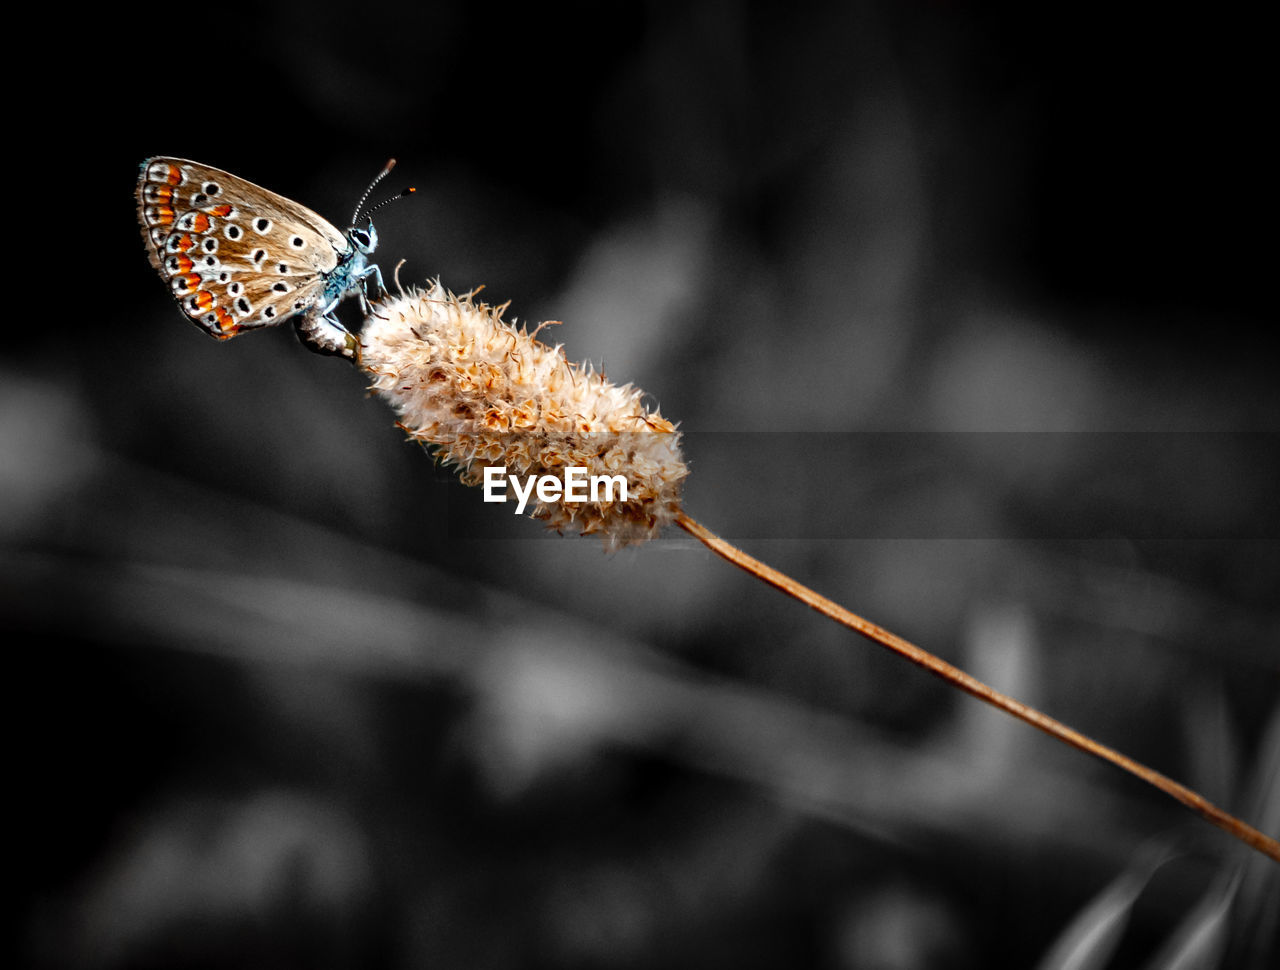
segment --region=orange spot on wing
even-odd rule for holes
[[[191,289],[197,287],[201,281],[200,275],[195,273],[189,273],[184,276],[178,276],[174,278],[185,284],[184,289]]]
[[[150,201],[165,202],[171,202],[175,193],[173,187],[166,185],[150,185],[148,188],[148,197]]]
[[[184,253],[196,246],[196,241],[188,234],[184,234],[175,244],[175,248]]]
[[[169,185],[174,186],[181,184],[182,176],[180,168],[174,165],[169,165],[165,180]]]
[[[241,328],[235,323],[231,314],[223,308],[217,308],[215,311],[218,325],[222,332],[221,334],[213,334],[220,339],[228,339],[238,333]]]
[[[233,210],[233,206],[229,204],[221,204],[205,210],[206,211],[215,216],[224,217],[228,216]]]
[[[190,271],[193,265],[193,261],[188,257],[184,255],[172,257],[174,265],[174,273],[186,273]]]
[[[167,205],[159,205],[152,208],[151,219],[153,225],[167,225],[172,224],[174,217],[174,212],[173,208]]]
[[[194,215],[192,226],[193,230],[198,233],[203,233],[207,232],[210,226],[210,218],[202,212],[199,212]]]
[[[194,295],[194,307],[197,313],[202,313],[208,310],[213,306],[215,301],[212,292],[201,290]]]

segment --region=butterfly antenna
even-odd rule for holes
[[[413,187],[407,187],[399,193],[386,199],[369,209],[367,216],[371,219],[373,214],[382,208],[399,199],[414,194],[417,190]]]
[[[350,224],[354,226],[358,224],[361,212],[366,201],[373,190],[383,178],[385,178],[396,165],[396,158],[390,158],[380,173],[376,176],[363,193],[357,205]]]

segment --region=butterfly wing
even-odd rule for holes
[[[230,173],[185,159],[154,157],[143,163],[136,194],[139,220],[151,263],[165,279],[184,314],[212,336],[223,340],[244,331],[278,324],[314,305],[323,295],[326,274],[334,270],[350,244],[338,229],[312,210]]]

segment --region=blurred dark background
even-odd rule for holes
[[[679,534],[609,557],[591,540],[553,538],[455,483],[403,437],[349,366],[303,352],[287,327],[218,345],[185,322],[145,260],[131,197],[140,161],[157,153],[200,159],[296,199],[341,224],[388,155],[401,161],[385,187],[419,192],[378,215],[383,272],[483,293],[521,321],[562,320],[549,339],[646,390],[687,433],[689,513],[805,583],[1280,834],[1280,533],[1276,521],[1274,53],[1270,32],[1205,5],[1118,14],[1110,4],[721,2],[525,5],[417,4],[112,7],[15,29],[10,40],[39,59],[14,71],[19,242],[12,292],[28,296],[0,361],[0,617],[10,668],[16,962],[35,967],[1033,967],[1110,882],[1128,872],[1135,890],[1102,908],[1129,921],[1110,966],[1137,966],[1191,952],[1178,933],[1209,926],[1221,966],[1266,967],[1276,955],[1276,866],[1244,867],[1230,840],[1142,784],[992,713],[733,570]]]

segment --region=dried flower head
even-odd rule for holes
[[[377,306],[363,327],[359,363],[372,380],[371,389],[390,403],[410,437],[432,447],[439,459],[458,468],[464,484],[481,485],[486,467],[505,467],[505,474],[526,482],[532,476],[563,475],[568,468],[586,469],[588,476],[624,476],[627,485],[625,502],[618,491],[600,492],[586,501],[567,501],[563,495],[531,500],[532,514],[556,530],[602,535],[607,549],[649,540],[680,513],[680,492],[686,473],[675,426],[642,404],[643,391],[630,385],[615,386],[587,365],[569,364],[559,346],[553,348],[501,319],[503,310],[448,292],[437,281],[425,291],[410,290]]]

